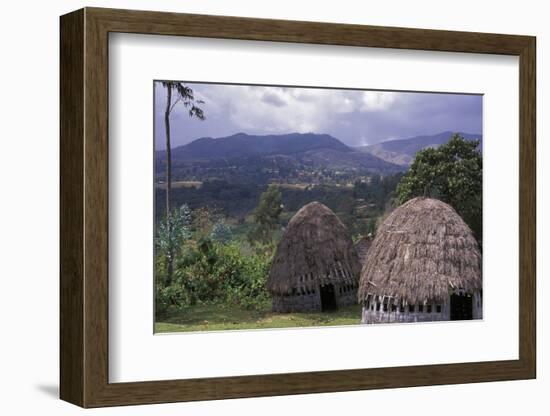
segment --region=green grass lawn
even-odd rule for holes
[[[267,304],[259,310],[248,310],[235,306],[217,305],[199,305],[191,307],[170,310],[166,316],[156,322],[155,327],[155,333],[225,330],[301,327],[322,326],[334,326],[360,324],[361,306],[357,305],[341,308],[337,312],[324,313],[320,312],[310,313],[275,313],[271,311],[271,305]]]

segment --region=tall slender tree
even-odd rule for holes
[[[194,93],[192,89],[181,82],[177,81],[163,81],[162,86],[167,89],[165,111],[164,116],[166,143],[166,215],[169,216],[171,209],[171,185],[172,177],[171,154],[171,141],[170,116],[173,110],[178,103],[182,103],[191,118],[195,117],[202,121],[205,119],[204,111],[197,104],[204,104],[204,101],[195,99]]]
[[[164,117],[166,141],[166,219],[166,233],[172,233],[171,208],[172,169],[171,158],[171,144],[170,115],[177,104],[181,103],[187,111],[190,118],[195,117],[202,121],[205,117],[203,110],[197,105],[205,103],[204,101],[195,99],[194,93],[192,89],[183,83],[178,81],[162,81],[162,85],[166,90],[166,103]],[[166,287],[171,284],[173,272],[173,264],[175,247],[170,247],[170,252],[167,253],[167,265],[165,283]]]

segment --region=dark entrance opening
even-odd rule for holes
[[[473,312],[472,308],[473,304],[471,295],[467,295],[451,294],[450,311],[450,320],[473,320]]]
[[[331,283],[326,285],[321,287],[320,290],[321,304],[321,308],[322,312],[336,311],[337,307],[334,287]]]

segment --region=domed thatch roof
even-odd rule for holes
[[[452,289],[463,289],[469,292],[482,289],[481,264],[481,255],[476,241],[470,229],[452,207],[441,201],[434,199],[418,197],[408,201],[391,213],[377,231],[376,236],[368,252],[361,274],[358,297],[361,303],[369,293],[382,296],[387,295],[411,304],[427,301],[441,301],[446,299]]]
[[[360,271],[360,266],[354,246],[346,227],[329,208],[319,202],[312,202],[301,208],[291,220],[278,246],[277,251],[273,260],[267,284],[268,289],[275,294],[291,293],[292,289],[301,287],[313,288],[321,284],[339,282],[357,282]]]

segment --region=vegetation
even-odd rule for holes
[[[469,141],[458,135],[454,135],[449,142],[436,148],[427,148],[418,152],[409,170],[397,185],[397,197],[400,204],[418,196],[426,196],[436,198],[450,204],[460,215],[473,231],[480,246],[482,239],[482,157],[478,149],[479,141]]]
[[[158,227],[156,243],[158,255],[165,259],[167,266],[171,268],[173,264],[174,257],[177,251],[190,236],[191,214],[187,205],[182,205],[179,210],[175,210],[168,215],[159,223]],[[165,274],[164,286],[167,287],[171,285],[172,281],[172,269],[170,272]]]
[[[340,168],[314,164],[307,158],[270,156],[260,159],[250,155],[248,163],[230,165],[231,161],[194,162],[182,167],[178,177],[185,180],[173,187],[158,180],[155,193],[156,231],[155,269],[156,277],[156,332],[341,325],[358,323],[360,318],[359,306],[342,309],[336,313],[272,313],[270,296],[266,287],[268,274],[276,248],[289,221],[300,208],[315,200],[329,207],[346,226],[355,241],[370,233],[374,234],[384,218],[400,204],[417,196],[430,196],[447,202],[464,218],[481,242],[481,157],[476,143],[455,135],[447,144],[435,149],[430,148],[419,151],[408,172],[377,173],[350,165]],[[170,187],[170,201],[165,197]],[[355,152],[342,152],[351,156]]]
[[[302,313],[275,313],[271,311],[271,305],[269,301],[262,304],[259,308],[252,310],[233,305],[217,304],[204,304],[181,308],[170,308],[168,312],[155,322],[155,332],[178,332],[224,330],[303,327],[320,326],[335,326],[355,324],[360,324],[361,308],[360,304],[342,308],[335,312],[327,313],[318,312]]]
[[[270,299],[265,285],[277,243],[281,236],[281,229],[298,209],[316,199],[335,208],[340,218],[360,235],[373,230],[376,220],[393,198],[392,184],[397,183],[399,177],[382,177],[376,176],[365,183],[359,181],[348,187],[325,186],[286,187],[275,185],[268,186],[265,191],[257,196],[257,207],[236,217],[227,214],[232,209],[219,208],[214,201],[226,201],[226,197],[218,199],[213,196],[225,189],[222,183],[208,183],[198,188],[181,187],[174,191],[196,196],[196,208],[192,209],[186,204],[177,209],[173,209],[169,217],[162,218],[157,222],[156,255],[156,308],[157,318],[166,323],[176,323],[172,320],[184,313],[191,319],[204,319],[199,311],[211,311],[226,308],[240,316],[246,312],[252,317],[261,317],[263,323],[256,325],[305,326],[314,325],[321,319],[315,314],[308,317],[281,317],[280,322],[267,313],[266,305]],[[168,281],[166,269],[173,262],[173,277]],[[226,315],[227,320],[235,319],[234,315]],[[339,324],[331,318],[327,324]],[[248,327],[245,319],[242,328]],[[235,189],[243,190],[243,184]],[[180,327],[171,325],[172,329]],[[230,198],[229,203],[236,201]]]
[[[224,220],[219,220],[214,224],[210,235],[212,240],[216,242],[224,244],[229,242],[232,237],[232,232],[230,228]]]
[[[265,244],[271,243],[273,238],[273,234],[279,225],[280,217],[283,209],[281,193],[277,186],[271,184],[266,191],[261,194],[259,204],[257,208],[254,212],[254,220],[256,224],[255,228],[249,233],[249,241],[253,243],[258,242]]]
[[[165,152],[166,158],[166,183],[165,181],[166,201],[165,207],[166,215],[166,233],[171,234],[171,222],[170,218],[171,214],[171,188],[172,178],[171,155],[171,142],[170,119],[170,115],[176,105],[181,102],[188,111],[189,117],[195,117],[201,120],[205,119],[204,113],[202,109],[196,105],[204,102],[200,100],[195,100],[193,90],[181,82],[173,81],[164,81],[160,84],[167,90],[167,97],[164,115],[166,144],[166,148]],[[169,252],[166,257],[167,261],[166,276],[165,280],[167,285],[171,283],[173,270],[173,253]],[[172,93],[175,93],[175,100],[172,99]]]
[[[343,186],[329,182],[317,185],[307,184],[275,184],[281,195],[282,209],[279,218],[279,225],[284,227],[292,216],[303,206],[312,201],[321,202],[335,212],[346,225],[354,236],[360,236],[374,231],[373,227],[384,212],[395,205],[395,188],[403,174],[384,176],[376,175],[355,178],[354,181]],[[234,239],[246,238],[251,230],[256,228],[254,213],[259,204],[260,196],[268,189],[269,185],[261,185],[241,183],[235,184],[220,180],[207,180],[199,186],[174,187],[172,204],[176,206],[186,204],[193,210],[209,207],[224,216],[226,225],[231,228]],[[156,208],[157,222],[161,221],[164,208],[164,192],[162,188],[156,188]]]
[[[271,253],[261,252],[256,253],[232,239],[232,233],[224,221],[218,218],[218,214],[208,209],[201,209],[194,211],[187,217],[187,209],[184,205],[180,210],[169,217],[171,223],[170,232],[166,231],[167,227],[164,221],[160,222],[157,230],[156,273],[156,309],[157,317],[163,316],[170,307],[182,308],[200,304],[213,304],[220,303],[237,306],[247,309],[253,309],[269,299],[265,286],[271,260]],[[174,276],[169,282],[161,276],[166,276],[165,268],[174,263]]]

